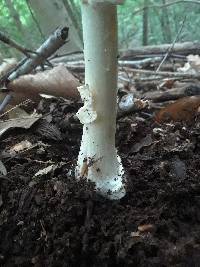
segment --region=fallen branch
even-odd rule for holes
[[[163,57],[150,57],[152,58],[147,58],[140,60],[119,60],[118,62],[119,66],[129,66],[135,68],[145,68],[153,64],[160,63]],[[62,62],[63,63],[65,63],[66,67],[70,69],[77,68],[84,69],[85,65],[85,63],[83,59],[79,60],[72,60],[70,61],[67,56],[65,57],[59,58],[55,58],[51,60],[51,63],[55,65]]]
[[[164,56],[172,45],[173,44],[164,44],[160,45],[142,46],[137,48],[125,50],[120,50],[120,60],[131,59],[145,58],[162,57]],[[171,51],[170,57],[184,59],[186,58],[184,57],[190,54],[200,54],[200,42],[196,41],[192,42],[190,42],[176,43],[173,47],[173,51]],[[84,60],[84,58],[83,53],[79,52],[73,53],[68,54],[70,55],[66,55],[58,56],[51,59],[55,62],[60,62],[79,61]]]
[[[200,75],[198,74],[187,73],[173,72],[169,72],[159,71],[157,72],[149,70],[131,69],[133,68],[123,67],[128,71],[134,73],[146,75],[159,76],[170,78],[173,77],[171,78],[188,79],[196,79],[200,80]]]
[[[159,65],[156,71],[156,72],[160,71],[161,67],[169,56],[170,54],[173,50],[174,46],[178,39],[180,35],[180,34],[182,31],[186,18],[187,17],[185,17],[182,22],[181,26],[173,42],[169,48],[167,52]]]
[[[18,65],[15,70],[0,79],[0,83],[3,84],[8,85],[8,83],[14,80],[20,76],[29,73],[42,63],[65,43],[68,36],[68,29],[67,27],[63,27],[56,30],[40,47],[36,52],[36,54],[31,58],[26,58],[21,61]],[[2,102],[0,106],[0,113],[4,110],[5,106],[9,103],[12,97],[12,93],[9,93]]]
[[[154,102],[161,102],[165,101],[176,100],[183,97],[187,96],[200,95],[200,83],[199,85],[195,84],[188,84],[181,88],[175,88],[163,91],[159,91],[149,92],[144,94],[145,99],[151,100]]]
[[[6,44],[14,48],[22,53],[26,56],[29,57],[29,53],[32,53],[32,51],[27,49],[21,45],[17,43],[17,42],[13,40],[5,34],[4,33],[0,31],[0,40]]]
[[[149,55],[149,57],[152,57],[152,55],[165,55],[171,46],[171,44],[165,44],[161,45],[156,45],[140,47],[123,51],[121,51],[120,55],[121,55],[120,59],[127,59],[127,58],[131,59],[135,58],[139,56],[141,57],[147,55]],[[196,41],[192,42],[190,42],[178,43],[174,45],[173,50],[173,54],[185,55],[194,54],[200,54],[200,42]]]

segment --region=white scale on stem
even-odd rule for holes
[[[122,181],[124,172],[121,162],[115,147],[117,89],[117,57],[118,53],[117,40],[117,9],[116,5],[123,2],[122,0],[112,0],[108,1],[98,0],[82,0],[82,14],[83,32],[84,46],[85,68],[85,86],[81,86],[79,89],[84,105],[77,114],[83,126],[83,133],[77,168],[80,177],[82,174],[95,183],[97,188],[101,194],[111,199],[119,199],[125,195],[125,189]],[[87,163],[87,171],[85,167]]]

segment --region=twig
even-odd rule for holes
[[[15,109],[22,106],[25,106],[33,101],[29,100],[31,99],[28,99],[22,102],[17,105],[16,105],[7,111],[2,114],[0,114],[0,118],[4,116]]]
[[[63,54],[58,54],[60,55],[56,54],[51,57],[50,58],[49,60],[56,58],[64,57],[67,56],[79,54],[83,54],[83,51],[79,50],[81,51],[76,51],[70,52]]]
[[[135,49],[121,50],[121,59],[128,59],[126,58],[132,59],[148,57],[159,56],[157,55],[164,56],[171,44],[164,44],[160,45],[153,45],[138,47],[133,48]],[[172,57],[172,55],[176,54],[182,55],[186,55],[194,53],[199,54],[200,44],[198,41],[193,41],[195,42],[189,42],[177,43],[174,45],[173,54],[169,55]]]
[[[59,28],[41,45],[37,50],[35,55],[31,58],[27,58],[23,59],[20,63],[20,67],[16,68],[8,77],[7,75],[0,80],[0,82],[8,83],[12,81],[22,75],[29,73],[38,66],[42,64],[45,60],[61,47],[65,42],[68,36],[68,27],[62,27],[64,28]],[[5,106],[9,103],[12,98],[12,93],[9,93],[4,99],[0,106],[0,113],[4,111]]]
[[[0,30],[0,40],[6,44],[14,48],[24,54],[25,56],[30,57],[29,52],[31,52],[31,51],[22,46],[15,41],[11,39],[11,38],[7,36],[2,32]]]
[[[197,84],[191,83],[190,84],[186,83],[182,87],[174,88],[165,90],[165,91],[160,90],[154,91],[150,91],[143,94],[143,97],[154,102],[164,102],[174,100],[176,100],[183,97],[189,96],[200,95],[200,85],[198,82]]]
[[[11,94],[7,94],[2,102],[0,106],[0,113],[3,112],[3,111],[7,105],[8,105],[12,98],[12,95]]]
[[[143,74],[146,75],[150,75],[166,77],[171,78],[171,77],[187,79],[196,79],[200,80],[200,75],[198,74],[183,73],[175,72],[171,72],[161,71],[157,72],[149,70],[132,69],[132,68],[125,67],[123,68],[133,73]]]
[[[158,72],[165,61],[168,57],[171,51],[173,50],[174,46],[178,39],[182,31],[184,24],[186,20],[186,15],[183,20],[180,28],[173,42],[170,47],[169,47],[167,52],[164,57],[157,69],[156,72]]]

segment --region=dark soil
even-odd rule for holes
[[[160,267],[169,266],[200,266],[200,144],[200,121],[198,117],[190,126],[179,123],[173,124],[157,125],[149,120],[139,118],[135,115],[120,118],[117,125],[117,146],[127,173],[127,195],[119,201],[110,201],[101,197],[95,192],[93,185],[83,180],[79,181],[74,179],[73,171],[78,153],[81,135],[81,126],[74,115],[80,103],[51,100],[41,102],[39,109],[44,115],[44,119],[27,131],[12,131],[3,137],[0,144],[1,158],[8,172],[7,176],[0,175],[0,266],[33,266],[37,267],[86,266],[126,266],[143,267],[156,266]],[[10,154],[10,149],[16,144],[26,139],[36,146],[26,151]],[[45,175],[33,176],[40,170],[46,168],[50,165],[54,165],[53,169]],[[143,230],[138,231],[138,226],[143,226]]]

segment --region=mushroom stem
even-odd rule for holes
[[[122,183],[123,169],[120,159],[117,154],[115,146],[116,118],[117,88],[117,58],[118,54],[117,39],[117,9],[116,5],[108,3],[102,3],[94,4],[82,3],[82,18],[84,46],[85,68],[85,86],[79,88],[80,93],[85,105],[81,108],[77,114],[80,120],[84,125],[81,147],[78,159],[78,168],[80,176],[85,176],[96,184],[96,187],[102,195],[112,199],[119,199],[124,196],[125,190]]]

